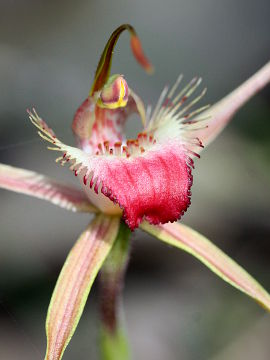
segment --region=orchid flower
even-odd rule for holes
[[[248,80],[226,97],[210,108],[206,106],[194,107],[204,95],[205,89],[194,96],[201,82],[196,77],[181,88],[182,76],[178,77],[174,85],[164,89],[153,111],[149,107],[145,110],[144,103],[128,85],[122,74],[110,75],[113,50],[121,33],[126,29],[130,34],[132,51],[139,64],[149,73],[154,69],[144,54],[138,37],[133,27],[125,24],[115,30],[108,41],[101,56],[90,93],[77,110],[72,125],[77,147],[68,146],[60,140],[35,110],[29,111],[29,117],[42,139],[49,143],[48,149],[60,153],[55,162],[68,165],[80,182],[80,188],[57,182],[34,172],[0,164],[0,187],[40,198],[71,211],[94,213],[94,218],[82,233],[69,254],[60,274],[52,296],[48,311],[46,325],[47,343],[46,360],[60,360],[78,324],[93,282],[99,272],[101,289],[102,351],[103,359],[128,359],[128,353],[121,326],[118,320],[118,307],[124,273],[128,260],[129,238],[133,230],[138,227],[162,241],[190,253],[225,281],[254,299],[266,309],[270,311],[270,296],[256,280],[206,238],[185,225],[177,223],[190,204],[192,180],[193,160],[224,128],[239,108],[270,81],[270,62]],[[133,113],[137,113],[142,124],[142,131],[133,139],[126,139],[124,132],[126,120]]]

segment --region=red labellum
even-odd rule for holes
[[[158,151],[146,153],[146,155],[127,160],[123,159],[117,159],[113,162],[107,163],[102,172],[102,181],[105,186],[110,189],[116,200],[124,211],[124,218],[131,229],[136,228],[144,218],[152,224],[166,223],[175,221],[180,218],[187,209],[190,203],[190,188],[192,184],[192,179],[191,170],[184,150],[180,151],[175,147],[166,146]]]
[[[100,191],[112,201],[119,204],[123,211],[123,216],[127,224],[132,230],[139,226],[144,218],[152,224],[166,223],[175,221],[181,217],[187,209],[190,203],[190,190],[192,183],[191,162],[184,148],[178,144],[171,145],[165,144],[146,151],[141,156],[112,157],[102,156],[94,158],[89,157],[89,164],[88,168],[91,173],[86,182],[84,177],[83,182],[89,184],[85,188],[87,193],[100,188]]]

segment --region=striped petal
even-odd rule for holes
[[[31,171],[2,164],[0,164],[0,187],[9,190],[43,199],[68,210],[84,212],[97,212],[97,210],[89,201],[83,191],[72,186],[60,183],[45,176]]]
[[[153,71],[153,67],[144,54],[141,43],[134,28],[128,24],[123,24],[116,29],[111,35],[103,50],[97,67],[93,84],[88,97],[81,105],[76,112],[73,120],[72,127],[74,133],[77,139],[79,147],[86,151],[96,150],[98,143],[105,141],[114,142],[123,140],[123,130],[127,117],[135,111],[140,115],[144,126],[145,122],[145,112],[143,103],[137,95],[132,90],[128,89],[128,85],[122,75],[114,75],[110,77],[111,66],[114,49],[120,36],[124,31],[128,31],[130,35],[130,45],[134,56],[138,63],[143,67],[146,72],[150,73]]]
[[[123,24],[116,29],[111,35],[104,49],[99,61],[95,75],[95,77],[90,94],[91,95],[100,90],[101,90],[104,85],[109,78],[113,54],[115,46],[120,36],[124,31],[128,31],[131,37],[130,44],[133,54],[135,58],[138,62],[148,73],[152,73],[153,69],[151,64],[146,57],[143,51],[141,43],[137,34],[135,30],[131,25],[127,24]]]
[[[178,223],[161,225],[155,227],[145,222],[139,226],[145,231],[153,235],[166,243],[174,246],[189,253],[207,266],[211,270],[225,281],[249,296],[252,298],[269,311],[270,311],[270,296],[263,287],[242,268],[234,261],[230,258],[217,247],[202,235],[186,226]]]
[[[102,108],[96,105],[96,99],[90,96],[80,105],[75,114],[72,125],[72,129],[76,138],[77,143],[80,148],[89,153],[95,153],[98,149],[98,144],[108,140],[111,145],[115,142],[124,140],[124,127],[129,116],[134,113],[138,113],[140,116],[144,126],[145,120],[145,111],[143,101],[129,88],[129,98],[126,106],[113,109]]]
[[[186,149],[179,139],[174,138],[159,144],[152,136],[145,133],[140,134],[136,140],[132,140],[125,146],[118,144],[112,149],[107,142],[100,146],[99,151],[96,155],[90,155],[78,149],[63,144],[60,140],[53,136],[40,124],[38,115],[35,113],[30,115],[30,120],[39,130],[39,136],[54,145],[48,149],[64,152],[62,156],[56,160],[63,164],[67,162],[71,164],[71,168],[79,178],[90,199],[100,201],[93,197],[93,190],[102,197],[104,195],[123,209],[123,216],[130,229],[136,228],[144,218],[153,224],[165,223],[175,221],[181,217],[190,204],[190,188],[192,184],[192,178],[191,171],[192,163],[188,157]],[[109,214],[110,209],[102,209]],[[99,207],[99,202],[95,203]]]
[[[231,93],[211,107],[206,111],[202,113],[200,117],[208,119],[203,123],[208,126],[203,128],[197,131],[196,135],[203,143],[204,147],[211,143],[219,134],[224,128],[232,119],[235,114],[245,103],[255,95],[268,84],[270,83],[270,62],[269,62],[246,81]]]
[[[113,244],[118,232],[120,219],[116,217],[107,217],[103,215],[99,215],[92,221],[88,227],[82,234],[70,252],[58,279],[51,301],[48,311],[46,324],[47,344],[47,350],[45,360],[61,360],[65,349],[74,333],[84,308],[89,293],[94,280]]]

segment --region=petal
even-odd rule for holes
[[[116,217],[106,217],[100,214],[92,221],[88,227],[82,234],[69,254],[59,277],[49,306],[46,324],[47,344],[47,350],[45,360],[58,360],[62,358],[63,353],[73,334],[76,328],[84,308],[89,293],[94,280],[113,244],[118,232],[120,219]]]
[[[89,96],[83,102],[79,107],[76,112],[73,119],[72,125],[72,129],[77,141],[80,146],[81,143],[81,147],[88,145],[88,140],[90,137],[92,130],[93,125],[95,121],[95,99]]]
[[[142,48],[140,41],[137,35],[135,29],[131,25],[127,24],[123,24],[114,31],[110,37],[104,49],[99,62],[96,70],[94,82],[92,88],[90,92],[91,97],[95,92],[100,90],[106,82],[109,76],[111,65],[114,48],[122,32],[126,30],[130,33],[131,37],[131,41],[130,43],[133,54],[136,59],[145,70],[150,73],[154,70],[152,66],[144,54]]]
[[[144,125],[145,123],[145,113],[144,106],[141,100],[132,90],[128,91],[128,87],[126,82],[121,75],[115,75],[109,78],[114,48],[122,32],[126,30],[130,33],[131,37],[130,45],[134,56],[138,62],[148,73],[152,72],[153,68],[143,52],[141,44],[134,28],[128,24],[123,24],[114,31],[110,37],[104,49],[96,70],[94,82],[88,97],[81,105],[76,112],[73,120],[72,127],[73,131],[77,138],[78,146],[85,151],[91,152],[92,149],[96,150],[97,143],[105,141],[114,142],[123,140],[123,130],[127,117],[134,112],[138,112]],[[125,92],[124,101],[114,101],[121,98],[119,91],[121,88],[112,86],[111,82],[117,78],[116,85],[120,83],[124,84]],[[95,105],[102,103],[104,106],[104,101],[110,109]],[[113,104],[108,105],[113,98]],[[128,104],[126,98],[128,94]],[[110,100],[108,103],[108,96]]]
[[[152,113],[148,111],[146,130],[153,133],[156,138],[162,130],[162,136],[167,133],[171,136],[180,136],[190,152],[190,157],[197,156],[201,152],[203,148],[213,141],[233,117],[236,112],[253,96],[270,82],[270,61],[249,79],[223,99],[211,107],[207,105],[191,111],[192,107],[202,98],[205,93],[206,89],[200,94],[188,103],[187,101],[200,85],[201,79],[195,78],[175,95],[176,92],[182,80],[182,75],[180,75],[171,90],[166,87],[162,93],[156,107]]]
[[[101,160],[99,168],[95,167],[95,172],[93,176],[97,176],[97,182],[102,184],[101,192],[118,203],[123,210],[123,216],[126,222],[131,229],[136,228],[144,218],[153,224],[165,223],[169,221],[174,221],[180,218],[187,209],[190,203],[190,188],[192,184],[192,178],[191,171],[185,151],[179,146],[172,144],[165,144],[167,145],[153,147],[153,149],[145,152],[142,156],[131,158],[115,158],[111,160],[105,157]]]
[[[209,127],[205,127],[197,132],[196,135],[203,143],[204,147],[211,143],[231,120],[235,114],[246,102],[267,85],[270,81],[270,61],[267,64],[241,85],[237,88],[231,93],[211,107],[206,111],[201,114],[200,117],[209,119],[204,123]]]
[[[60,183],[45,176],[31,171],[10,166],[4,164],[0,164],[0,187],[5,189],[32,196],[49,201],[54,204],[66,209],[74,211],[89,212],[97,212],[97,210],[89,201],[82,191],[72,186]]]
[[[110,144],[119,141],[123,141],[124,137],[124,129],[127,119],[131,114],[135,113],[139,114],[144,126],[145,123],[145,111],[143,101],[129,88],[129,96],[127,105],[125,107],[121,107],[114,109],[107,109],[96,106],[96,100],[92,97],[88,97],[79,107],[75,114],[72,125],[72,129],[76,137],[77,143],[80,148],[89,153],[96,153],[98,144],[108,140]]]
[[[41,137],[55,145],[51,150],[56,150],[64,153],[63,157],[59,157],[56,161],[72,163],[71,168],[80,179],[89,196],[93,192],[92,188],[98,193],[102,193],[114,202],[118,203],[124,212],[123,216],[130,229],[137,227],[144,217],[153,224],[164,223],[177,220],[183,215],[190,203],[190,188],[192,184],[191,163],[184,146],[178,141],[167,142],[162,144],[154,143],[152,137],[142,133],[138,139],[127,146],[116,148],[110,149],[108,144],[101,145],[99,155],[89,155],[78,149],[63,144],[40,126],[38,115],[35,113],[30,115],[31,122],[38,128]],[[144,152],[143,144],[150,147]],[[136,151],[135,155],[132,155],[132,151]]]
[[[180,75],[171,89],[166,86],[162,92],[156,106],[152,112],[150,107],[148,107],[147,111],[145,131],[151,134],[159,141],[163,142],[167,140],[176,139],[182,143],[191,157],[198,156],[198,152],[203,145],[197,135],[199,130],[205,129],[206,125],[204,124],[205,116],[197,119],[197,115],[209,107],[209,105],[204,105],[194,110],[194,106],[202,99],[206,92],[206,88],[203,89],[198,95],[194,96],[201,83],[202,79],[195,77],[182,88],[178,89],[183,77],[184,76]]]
[[[145,231],[153,235],[159,239],[165,242],[189,253],[195,257],[225,281],[232,285],[252,298],[269,311],[270,311],[270,296],[256,280],[251,277],[248,273],[206,238],[200,234],[186,226],[178,223],[161,225],[159,226],[152,226],[145,222],[139,226]]]

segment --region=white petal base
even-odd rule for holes
[[[118,204],[114,204],[110,199],[105,196],[99,191],[97,195],[93,188],[91,189],[88,184],[88,186],[84,184],[81,176],[79,176],[80,182],[85,193],[93,205],[94,205],[103,213],[109,215],[122,215],[122,210],[119,206]]]

